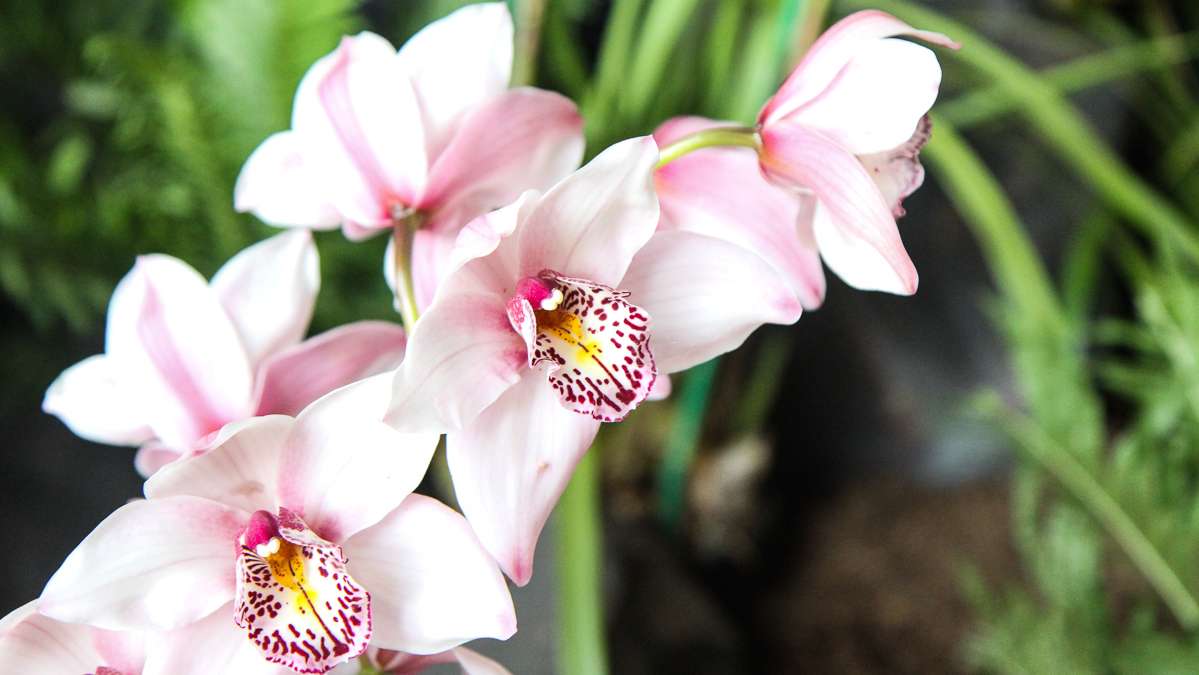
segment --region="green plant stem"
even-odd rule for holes
[[[1169,63],[1181,63],[1194,58],[1199,51],[1199,34],[1187,33],[1120,46],[1047,68],[1038,75],[1063,94],[1070,94],[1100,85]],[[979,88],[937,105],[937,109],[941,116],[963,129],[997,118],[1020,108],[1021,102],[1003,87],[991,85]]]
[[[532,85],[535,79],[542,24],[546,8],[546,0],[516,0],[515,15],[516,30],[515,41],[515,51],[511,81],[513,86]]]
[[[965,46],[955,56],[988,76],[1014,99],[1019,101],[1026,120],[1045,142],[1093,188],[1096,194],[1127,220],[1164,245],[1176,245],[1194,260],[1199,261],[1199,237],[1184,214],[1131,171],[1101,139],[1082,116],[1045,80],[962,24],[903,0],[848,0],[849,5],[878,7],[922,28],[951,35]]]
[[[599,448],[596,443],[579,463],[571,480],[558,505],[556,526],[559,627],[557,656],[559,674],[564,675],[607,675],[607,666],[602,589],[602,522],[601,518]]]
[[[368,657],[365,654],[358,659],[359,671],[358,675],[383,675],[381,671],[376,668],[370,661]]]
[[[1199,604],[1171,565],[1133,519],[1107,491],[1094,475],[1068,451],[1061,447],[1029,418],[1007,419],[1006,426],[1023,450],[1047,471],[1098,520],[1163,599],[1183,628],[1189,631],[1199,627]]]
[[[802,9],[802,18],[788,57],[788,67],[794,67],[802,58],[821,33],[832,0],[804,0],[804,5]]]
[[[689,153],[705,148],[727,146],[748,147],[756,149],[760,148],[760,141],[756,129],[749,127],[719,127],[699,131],[680,138],[660,150],[660,157],[657,168],[661,168]]]
[[[420,223],[417,214],[397,218],[393,230],[393,236],[395,295],[400,314],[406,330],[411,331],[415,328],[419,315],[414,292],[411,265],[411,256],[414,237]]]
[[[719,364],[719,359],[712,359],[689,370],[684,376],[678,397],[673,421],[658,475],[659,516],[670,529],[676,529],[681,521],[688,476],[696,454],[714,378]]]

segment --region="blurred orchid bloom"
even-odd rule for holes
[[[63,623],[37,613],[35,601],[16,609],[0,621],[0,672],[16,674],[45,675],[76,675],[83,673],[98,675],[142,675],[145,662],[144,639],[141,634],[108,631],[80,624]]]
[[[655,234],[659,215],[652,177],[659,156],[652,138],[643,137],[616,144],[542,195],[531,190],[513,204],[473,221],[460,235],[454,253],[455,266],[410,338],[409,356],[396,374],[396,389],[387,421],[403,431],[430,429],[447,432],[447,455],[459,504],[485,546],[518,585],[530,580],[535,543],[549,514],[602,421],[619,421],[650,395],[660,374],[683,370],[734,348],[762,323],[794,323],[802,311],[793,294],[773,283],[774,273],[758,256],[727,241],[681,230]]]
[[[384,650],[370,649],[365,656],[371,666],[382,675],[414,675],[436,665],[457,663],[465,675],[511,675],[507,669],[495,661],[464,647],[459,647],[439,654],[427,655],[416,655]],[[346,664],[333,671],[330,675],[357,675],[361,672],[356,664]]]
[[[435,500],[411,493],[424,475],[438,439],[435,433],[402,434],[381,422],[391,391],[390,373],[351,384],[318,400],[295,417],[261,416],[223,428],[210,450],[188,461],[169,464],[146,482],[146,500],[124,505],[100,524],[72,553],[48,583],[39,602],[40,612],[61,621],[84,622],[106,629],[171,631],[148,649],[147,671],[176,674],[287,672],[268,669],[268,662],[303,673],[323,673],[364,653],[368,646],[417,654],[437,654],[477,637],[511,637],[516,627],[512,601],[500,571],[461,516]]]
[[[300,342],[309,323],[319,286],[318,257],[309,232],[298,231],[281,234],[242,250],[222,267],[209,283],[188,264],[167,255],[143,255],[115,290],[109,305],[105,354],[89,357],[63,372],[48,388],[42,409],[59,417],[78,436],[100,443],[141,446],[135,462],[143,476],[188,453],[229,422],[269,413],[294,414],[316,398],[346,383],[399,366],[407,339],[399,325],[370,321],[352,323]]]
[[[546,188],[578,166],[583,150],[582,121],[573,102],[557,94],[527,87],[508,90],[513,54],[513,23],[505,3],[469,5],[422,29],[398,51],[385,39],[368,31],[344,39],[337,50],[316,62],[301,81],[294,102],[292,129],[269,137],[248,159],[235,186],[235,207],[274,225],[330,229],[340,224],[347,238],[360,239],[417,219],[411,254],[414,291],[420,307],[430,302],[459,229],[476,216],[512,201],[526,188]]]
[[[758,119],[762,141],[761,168],[770,180],[788,188],[810,191],[817,199],[811,233],[824,261],[848,284],[856,288],[910,295],[916,291],[919,276],[900,239],[895,217],[903,214],[901,200],[921,184],[924,173],[915,155],[928,137],[927,122],[921,123],[936,98],[941,80],[941,69],[932,50],[894,36],[910,36],[953,49],[959,46],[945,35],[918,30],[885,13],[868,9],[848,16],[823,34],[761,111]]]
[[[760,174],[797,202],[789,206],[737,157],[737,149],[705,149],[661,169],[664,208],[676,225],[708,233],[740,228],[724,236],[740,240],[775,265],[808,309],[823,301],[824,279],[813,260],[814,252],[851,287],[908,295],[917,291],[918,274],[902,243],[895,219],[903,215],[902,200],[922,184],[924,173],[916,155],[930,135],[927,114],[937,95],[942,71],[932,50],[894,36],[908,36],[955,49],[959,46],[944,35],[917,30],[881,11],[867,10],[850,15],[823,33],[758,116]],[[670,121],[657,130],[661,142],[677,140],[685,131],[725,125],[692,117]]]

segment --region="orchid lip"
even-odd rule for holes
[[[618,421],[647,397],[656,377],[656,369],[649,348],[649,316],[644,310],[626,301],[628,293],[582,279],[567,277],[548,269],[519,281],[514,296],[507,302],[510,325],[526,340],[529,366],[545,370],[549,382],[565,407],[603,421]]]
[[[370,596],[347,574],[345,557],[340,547],[324,540],[310,530],[300,517],[289,510],[280,508],[278,516],[266,511],[255,511],[239,539],[238,572],[238,590],[235,602],[235,620],[268,660],[304,673],[321,673],[364,652],[371,636]]]

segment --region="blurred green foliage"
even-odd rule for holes
[[[1013,479],[1013,533],[1026,569],[1027,585],[991,590],[977,573],[967,569],[964,586],[979,611],[980,625],[966,645],[966,657],[979,670],[998,673],[1193,673],[1199,648],[1199,408],[1193,403],[1199,390],[1199,212],[1193,195],[1198,148],[1176,146],[1198,120],[1194,73],[1187,61],[1194,52],[1195,16],[1174,15],[1166,3],[1148,3],[1140,16],[1117,15],[1099,4],[1079,3],[1065,12],[1082,37],[1098,45],[1096,54],[1037,73],[965,26],[902,0],[871,2],[919,26],[951,34],[966,45],[955,60],[991,84],[940,107],[942,117],[926,153],[933,172],[975,232],[997,284],[993,317],[1005,334],[1016,379],[1018,400],[1009,402],[993,391],[979,395],[975,409],[1006,429],[1022,456]],[[1042,147],[1094,189],[1099,208],[1064,226],[1075,230],[1062,262],[1060,284],[1053,281],[998,182],[952,124],[977,124],[1011,115],[1040,137]],[[1147,176],[1124,163],[1062,94],[1102,83],[1138,71],[1131,106],[1142,111],[1164,147],[1145,154],[1167,157]],[[1118,298],[1128,296],[1133,310],[1128,317],[1123,302],[1097,302],[1102,288]]]

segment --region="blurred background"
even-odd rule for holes
[[[831,276],[827,302],[794,326],[760,329],[741,350],[676,378],[673,396],[606,430],[596,456],[603,479],[603,599],[612,673],[1191,673],[1199,671],[1199,74],[1199,4],[1189,0],[873,0],[514,0],[520,54],[514,79],[557,90],[579,101],[588,126],[588,155],[682,112],[748,122],[822,28],[850,11],[873,6],[962,42],[960,53],[937,50],[945,72],[923,188],[907,201],[900,230],[923,278],[913,299],[853,291]],[[92,446],[40,411],[41,394],[60,370],[101,349],[108,296],[140,252],[172,253],[208,275],[237,250],[272,233],[268,227],[232,211],[232,185],[243,160],[268,133],[288,127],[292,94],[307,65],[335,47],[340,35],[368,27],[399,45],[421,26],[465,3],[440,0],[63,0],[53,3],[6,0],[0,7],[0,419],[4,435],[0,472],[0,524],[11,547],[0,575],[0,603],[6,611],[32,599],[73,546],[113,509],[141,492],[130,449]],[[318,234],[323,284],[312,332],[360,318],[394,318],[379,268],[384,240],[347,244],[338,233]],[[555,673],[558,575],[573,562],[552,531],[543,537],[535,581],[515,594],[522,628],[511,642],[478,644],[518,673]],[[451,500],[431,479],[424,490]]]

